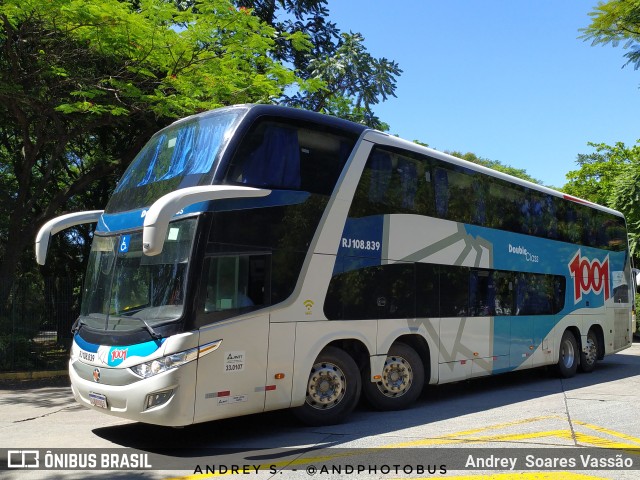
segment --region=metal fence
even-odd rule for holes
[[[80,287],[79,279],[67,278],[34,278],[23,278],[12,284],[0,278],[0,298],[8,298],[7,304],[0,310],[0,372],[23,371],[61,370],[66,369],[71,341],[71,328],[78,314]]]

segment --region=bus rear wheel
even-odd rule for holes
[[[593,330],[589,330],[586,341],[585,345],[580,354],[580,371],[587,373],[592,372],[595,368],[598,357],[598,342],[597,337]]]
[[[424,367],[421,359],[414,349],[403,343],[394,343],[391,347],[385,361],[381,379],[376,382],[371,382],[370,368],[366,368],[363,377],[363,393],[373,407],[379,410],[400,410],[408,407],[415,401],[422,391],[424,384]]]
[[[560,344],[559,361],[558,359],[557,368],[560,376],[564,378],[570,378],[574,376],[577,370],[578,364],[578,348],[576,339],[572,332],[568,330],[566,330],[563,335]]]
[[[361,391],[361,382],[360,373],[357,365],[351,356],[339,348],[327,346],[319,355],[315,361],[310,373],[307,385],[305,404],[292,410],[294,415],[304,423],[313,426],[331,425],[342,422],[356,406],[359,400]]]

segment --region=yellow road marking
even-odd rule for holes
[[[640,439],[626,434],[580,421],[573,420],[573,424],[626,441],[624,442],[609,439],[568,429],[561,429],[523,433],[511,433],[487,435],[477,435],[482,433],[553,419],[558,419],[566,421],[566,417],[556,415],[536,417],[509,422],[490,425],[480,428],[465,430],[436,437],[406,442],[400,442],[373,448],[361,449],[351,452],[345,452],[315,457],[306,457],[260,465],[260,471],[268,471],[270,467],[281,468],[321,463],[341,458],[365,454],[385,449],[431,446],[437,446],[467,444],[478,444],[502,442],[513,442],[543,438],[555,438],[576,442],[580,445],[623,450],[640,448]],[[607,477],[597,477],[569,472],[527,472],[515,474],[509,473],[488,475],[470,475],[445,478],[456,480],[476,480],[481,478],[485,480],[507,480],[512,478],[519,480],[599,480]],[[172,478],[166,480],[192,480],[230,475],[230,473],[206,473]]]
[[[635,437],[619,432],[602,427],[596,426],[585,422],[579,421],[573,421],[574,424],[580,425],[598,432],[605,433],[612,436],[633,442],[634,442],[633,448],[640,448],[640,438]]]
[[[485,480],[608,480],[607,477],[597,477],[589,475],[581,474],[566,471],[564,472],[543,472],[511,473],[484,475],[470,475],[450,477],[443,477],[449,480],[476,480],[480,479]],[[427,478],[421,479],[411,479],[414,480],[432,480],[432,478]]]

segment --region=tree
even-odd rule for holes
[[[298,75],[308,82],[307,89],[287,92],[281,103],[337,116],[386,131],[388,127],[373,111],[374,106],[395,94],[396,79],[402,72],[397,63],[385,58],[375,58],[367,50],[364,44],[365,38],[359,33],[341,32],[335,23],[328,20],[327,0],[237,0],[236,4],[241,7],[252,8],[255,14],[278,31],[293,34],[302,32],[308,36],[312,45],[309,51],[292,48],[292,43],[280,42],[274,52],[276,59],[293,65]]]
[[[567,173],[568,182],[563,189],[566,193],[621,211],[626,216],[631,253],[636,258],[640,258],[640,140],[633,146],[629,147],[620,141],[612,146],[602,143],[598,144],[589,143],[596,150],[592,154],[578,154],[579,169]]]
[[[622,212],[626,215],[631,251],[633,256],[640,257],[638,246],[640,238],[640,210],[637,205],[640,198],[640,188],[637,183],[640,178],[640,139],[635,146],[628,147],[620,141],[613,146],[602,144],[588,144],[597,149],[595,153],[588,155],[578,155],[578,162],[581,168],[568,174],[569,182],[565,188],[567,192],[613,208]],[[640,0],[611,0],[597,5],[590,14],[592,20],[590,25],[582,30],[584,40],[592,40],[592,45],[611,45],[615,47],[621,45],[627,51],[624,55],[627,61],[624,66],[631,64],[637,70],[640,66]]]
[[[590,25],[582,30],[584,40],[592,40],[592,45],[611,45],[616,47],[622,43],[624,49],[629,50],[624,56],[627,60],[626,65],[632,64],[636,70],[640,67],[640,0],[612,0],[605,3],[599,3],[590,14],[592,21]]]
[[[285,88],[305,88],[305,83],[271,54],[278,42],[289,42],[297,48],[310,48],[303,34],[278,33],[245,10],[235,8],[229,0],[201,0],[188,7],[161,0],[142,0],[130,3],[115,0],[6,0],[0,6],[0,216],[0,278],[11,284],[19,273],[21,260],[27,254],[32,263],[31,246],[37,230],[42,223],[72,206],[74,199],[105,181],[112,185],[152,133],[178,117],[234,103],[269,102],[282,96]],[[103,208],[91,198],[81,208]],[[0,310],[9,296],[0,292]]]
[[[610,146],[604,143],[589,143],[588,145],[596,150],[588,154],[578,154],[576,161],[580,169],[569,171],[566,176],[568,182],[562,190],[571,195],[604,205],[608,205],[613,186],[620,176],[623,169],[630,161],[629,152],[624,143],[618,143],[614,146]]]

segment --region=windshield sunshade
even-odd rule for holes
[[[167,128],[155,134],[136,157],[124,174],[106,208],[107,213],[119,212],[148,206],[165,194],[178,189],[193,186],[210,184],[218,157],[227,141],[237,116],[234,112],[200,117],[196,117]]]

